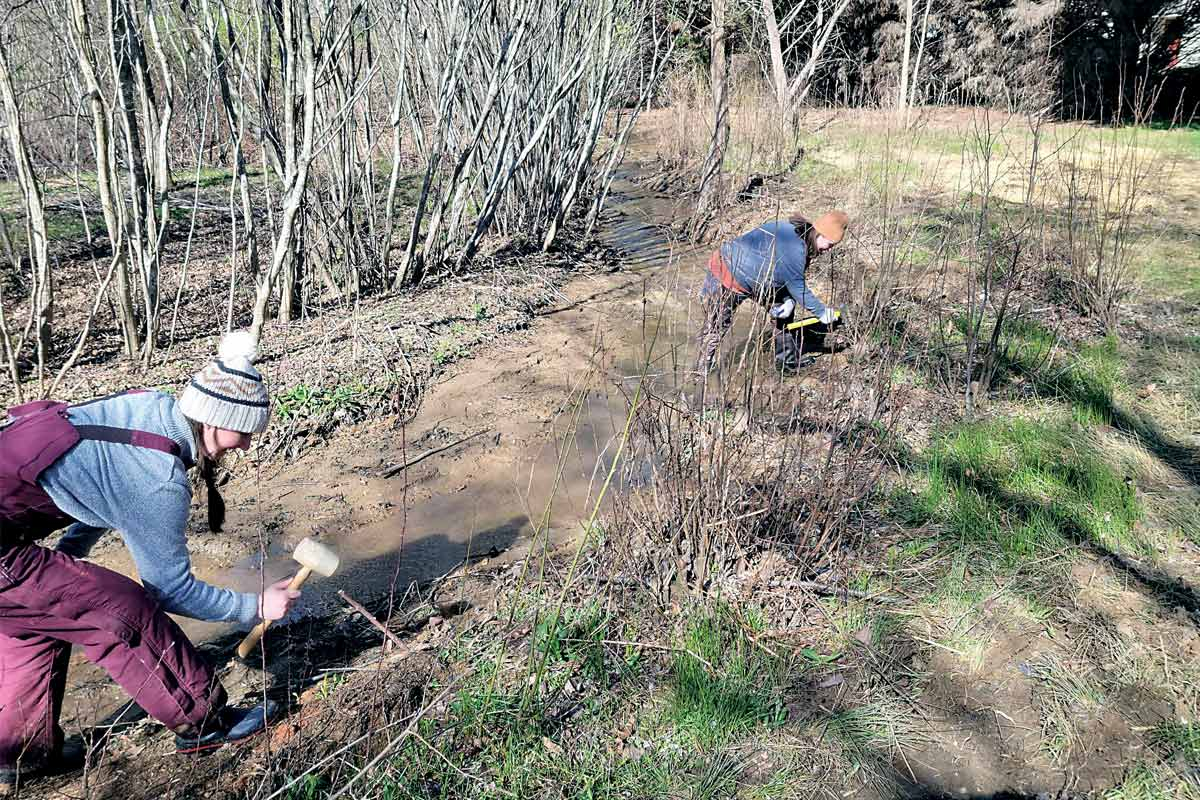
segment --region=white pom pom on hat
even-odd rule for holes
[[[269,401],[267,388],[262,376],[252,363],[258,355],[254,337],[247,331],[241,330],[228,333],[222,338],[216,360],[210,362],[192,378],[181,394],[179,401],[181,410],[189,419],[216,427],[244,433],[259,433],[266,429],[269,418]]]
[[[257,357],[257,346],[250,331],[242,330],[237,330],[225,334],[222,338],[218,351],[218,358],[225,363],[243,363],[249,365],[253,363]]]

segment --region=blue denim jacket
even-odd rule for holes
[[[808,258],[807,244],[787,220],[767,222],[721,246],[721,254],[735,279],[753,295],[767,302],[776,302],[782,299],[780,295],[784,290],[799,304],[818,317],[825,309],[825,303],[806,287],[805,274]]]

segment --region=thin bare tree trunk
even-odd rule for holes
[[[22,114],[16,98],[6,51],[0,46],[0,97],[7,122],[6,129],[26,216],[27,245],[31,262],[31,310],[36,321],[36,337],[39,386],[44,379],[45,363],[51,348],[54,308],[53,278],[49,258],[45,211],[41,185],[34,171],[25,137]]]
[[[404,88],[407,47],[401,53],[395,93],[392,110],[389,119],[389,124],[392,130],[392,145],[390,173],[385,203],[385,230],[383,236],[383,251],[381,259],[385,272],[388,268],[392,251],[394,247],[393,236],[395,217],[395,202],[401,165],[402,147],[402,94]]]
[[[16,404],[23,403],[23,394],[17,362],[17,347],[14,347],[8,326],[4,308],[3,286],[4,281],[0,279],[0,344],[3,348],[3,354],[13,386],[14,400]],[[0,213],[0,241],[3,245],[6,257],[14,271],[19,270],[20,264],[14,250],[3,213]]]
[[[930,10],[932,0],[926,0],[921,32],[917,54],[913,66],[910,81],[908,104],[910,108],[917,104],[917,88],[919,80],[919,71],[927,39]]]
[[[71,0],[72,20],[71,30],[79,69],[83,78],[89,106],[91,111],[97,179],[97,186],[108,238],[114,254],[120,258],[116,268],[116,303],[126,356],[133,358],[140,349],[140,339],[129,287],[126,239],[122,234],[123,223],[112,155],[112,142],[109,124],[109,110],[98,80],[86,3],[82,0]]]
[[[762,0],[763,6],[763,13],[766,26],[776,103],[780,111],[786,110],[789,104],[790,96],[788,89],[788,80],[783,55],[780,32],[773,0]]]
[[[294,269],[294,239],[297,219],[303,203],[313,152],[315,105],[316,59],[306,0],[284,0],[282,16],[284,46],[287,50],[290,74],[285,84],[285,94],[289,97],[303,96],[301,101],[288,104],[285,126],[285,191],[270,268],[258,282],[251,329],[255,342],[260,340],[272,293],[284,269]],[[298,111],[300,120],[295,119]]]
[[[897,110],[907,121],[907,108],[909,88],[909,69],[912,38],[912,30],[914,10],[914,0],[900,0],[903,4],[905,15],[905,29],[899,89],[897,97]]]
[[[813,76],[823,60],[825,52],[838,29],[838,23],[850,4],[850,0],[839,0],[827,18],[819,17],[807,60],[790,85],[789,94],[794,108],[805,101],[812,85]]]
[[[225,25],[228,48],[222,43],[217,17],[207,0],[202,1],[202,14],[204,21],[203,32],[196,32],[196,38],[211,61],[216,74],[224,115],[231,139],[234,158],[234,173],[232,177],[231,198],[235,187],[240,203],[242,234],[245,240],[245,256],[251,280],[257,280],[260,270],[257,226],[253,211],[245,151],[247,115],[241,92],[235,90],[230,78],[230,69],[239,74],[239,62],[232,57],[239,49],[237,36],[229,19],[228,9],[224,3],[220,2],[220,15]],[[235,289],[231,280],[231,293]]]
[[[703,165],[699,190],[698,209],[702,217],[713,215],[720,203],[723,184],[722,176],[723,164],[730,136],[730,106],[728,92],[729,62],[728,56],[729,48],[728,31],[726,26],[727,0],[712,0],[711,6],[712,12],[710,39],[711,62],[710,67],[710,79],[713,104],[713,126],[708,151]]]
[[[161,73],[163,85],[161,95],[162,108],[157,117],[157,137],[153,154],[154,160],[154,185],[164,204],[166,196],[174,186],[170,165],[168,139],[174,114],[174,100],[175,90],[174,75],[162,44],[155,8],[152,1],[147,3],[146,18],[151,40]],[[162,14],[164,21],[170,20],[170,14]]]
[[[165,225],[160,228],[152,179],[146,164],[147,152],[153,153],[153,140],[147,143],[138,111],[138,98],[147,117],[156,116],[149,95],[140,34],[126,0],[109,0],[110,28],[110,51],[116,83],[117,103],[121,118],[129,188],[132,204],[131,227],[127,232],[132,260],[137,268],[143,303],[144,336],[141,357],[148,364],[155,348],[158,325],[158,289],[159,253]]]

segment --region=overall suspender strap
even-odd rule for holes
[[[181,450],[177,443],[168,437],[145,431],[94,425],[75,425],[81,439],[124,444],[165,452],[177,457],[181,457]]]
[[[168,437],[145,431],[96,425],[74,425],[81,439],[124,444],[160,451],[182,459],[182,451],[178,444]],[[80,403],[74,404],[70,408],[82,407],[124,395],[144,393],[147,389],[133,389]],[[192,466],[185,461],[186,466]]]

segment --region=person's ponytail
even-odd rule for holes
[[[797,210],[789,214],[788,221],[793,227],[797,236],[802,239],[807,243],[810,243],[813,226],[811,222]]]
[[[194,441],[196,446],[195,459],[199,476],[204,485],[208,524],[210,531],[216,532],[222,531],[226,516],[226,505],[217,485],[217,462],[202,452],[202,446],[203,424],[190,419]]]
[[[226,505],[216,482],[216,461],[206,456],[201,456],[200,474],[205,486],[208,525],[211,532],[220,532],[224,525],[226,514]]]

